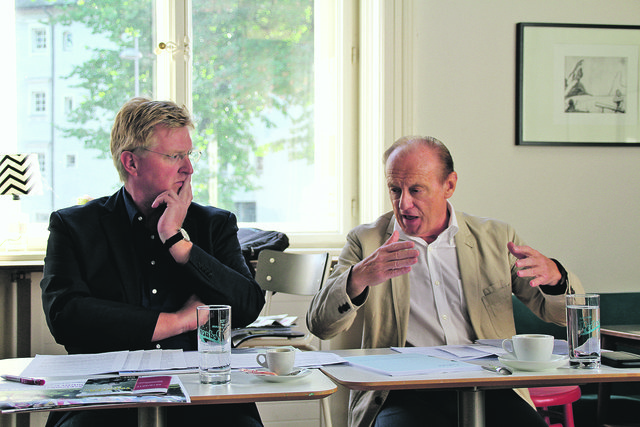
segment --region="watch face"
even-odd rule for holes
[[[185,229],[181,228],[179,230],[182,235],[184,240],[189,241],[190,241],[190,238],[188,234]]]

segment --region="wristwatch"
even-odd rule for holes
[[[164,242],[163,247],[168,250],[169,249],[175,244],[180,241],[183,240],[190,242],[190,238],[187,232],[182,228],[180,228],[177,233],[169,238]]]

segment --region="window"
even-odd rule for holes
[[[64,99],[64,113],[66,117],[70,116],[73,110],[73,97],[67,95]]]
[[[32,94],[32,110],[34,114],[42,114],[46,113],[46,95],[44,91],[34,91]]]
[[[73,48],[73,34],[69,31],[65,31],[63,34],[62,38],[63,50],[66,51],[71,51]]]
[[[41,176],[45,174],[46,170],[45,167],[46,164],[45,159],[45,154],[44,152],[40,152],[38,153],[37,153],[40,172]]]
[[[205,153],[193,176],[195,201],[235,211],[242,226],[281,230],[289,234],[292,246],[342,246],[346,232],[357,222],[357,211],[353,211],[357,183],[356,152],[357,148],[356,81],[357,62],[350,62],[357,24],[355,2],[332,0],[233,1],[225,0],[114,0],[91,8],[48,2],[16,2],[15,15],[18,126],[18,149],[22,151],[44,150],[43,173],[45,196],[23,208],[29,209],[32,222],[42,217],[42,213],[71,205],[81,196],[97,197],[114,193],[120,184],[109,154],[109,135],[114,116],[122,104],[136,95],[157,99],[171,99],[190,108],[197,128],[191,133],[194,145]],[[20,114],[22,95],[34,80],[44,81],[47,89],[32,91],[30,111],[41,118]],[[29,33],[32,51],[50,50],[48,55],[29,57],[20,45]],[[49,41],[49,34],[61,34],[60,42]],[[165,49],[156,49],[160,41],[165,43]],[[73,48],[74,55],[63,54]]]
[[[351,53],[351,45],[345,46],[339,36],[349,19],[337,4],[342,2],[304,0],[243,2],[218,0],[192,0],[193,59],[192,72],[193,115],[199,128],[195,140],[203,152],[210,153],[197,172],[197,181],[209,184],[194,196],[196,200],[234,211],[245,206],[253,206],[251,215],[238,216],[243,226],[286,231],[294,244],[343,244],[345,230],[353,223],[351,202],[355,197],[349,185],[356,180],[349,174],[356,169],[344,168],[344,160],[350,157],[353,146],[340,107],[351,94],[348,78],[342,82],[336,74],[353,65],[340,62],[346,48]]]
[[[43,27],[38,28],[33,28],[31,33],[32,41],[32,52],[39,52],[43,51],[47,49],[47,29]]]
[[[140,0],[133,3],[116,0],[106,3],[103,8],[73,6],[74,2],[21,1],[15,1],[15,21],[16,69],[17,93],[15,101],[17,113],[17,152],[43,152],[43,196],[24,198],[21,209],[34,222],[47,217],[40,214],[72,205],[81,197],[98,197],[114,193],[121,185],[109,153],[109,136],[115,113],[124,102],[138,94],[153,98],[155,56],[153,52],[153,1]],[[122,53],[133,47],[138,35],[139,49],[145,55],[134,61]],[[28,55],[27,39],[34,48],[47,48],[47,55]],[[73,55],[66,53],[73,43]],[[53,40],[50,34],[60,35]]]
[[[256,222],[256,202],[235,202],[235,207],[234,211],[239,222]]]

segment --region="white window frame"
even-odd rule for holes
[[[413,70],[411,61],[413,45],[412,28],[412,2],[405,0],[395,0],[373,1],[361,0],[360,5],[360,100],[360,127],[359,150],[361,213],[360,222],[367,223],[373,221],[383,213],[392,209],[387,192],[382,157],[385,149],[401,136],[413,134],[412,91]]]

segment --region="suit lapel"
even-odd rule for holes
[[[458,222],[459,230],[455,237],[456,247],[463,291],[465,296],[468,312],[474,332],[480,330],[479,326],[481,321],[481,303],[483,295],[480,294],[480,288],[477,283],[477,278],[480,277],[479,270],[479,263],[476,242],[474,237],[469,230],[464,215],[460,212],[456,212]]]
[[[395,318],[398,319],[397,327],[398,346],[403,346],[406,341],[406,335],[408,327],[410,304],[410,283],[408,274],[403,275],[391,279],[392,301]],[[393,216],[392,216],[386,231],[384,242],[389,239],[394,230],[394,225],[395,221]]]

